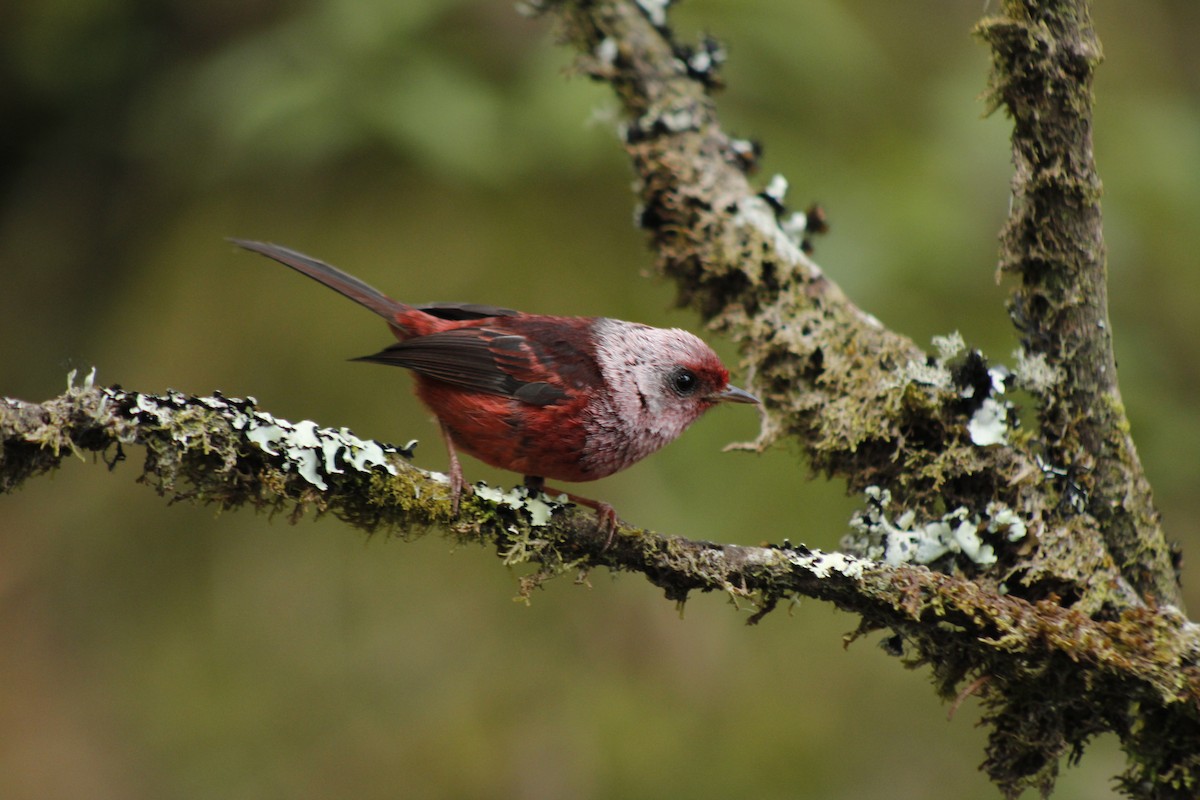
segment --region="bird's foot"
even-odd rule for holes
[[[525,476],[525,486],[531,492],[545,492],[552,495],[565,495],[570,502],[590,508],[596,512],[598,531],[606,536],[603,550],[607,550],[613,543],[618,525],[621,521],[617,516],[614,509],[610,504],[581,496],[552,487],[545,486],[544,479],[532,476]]]

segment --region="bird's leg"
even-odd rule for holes
[[[438,420],[448,453],[450,465],[449,470],[452,508],[452,512],[456,517],[459,513],[464,484],[464,480],[461,467],[453,441],[447,427]]]
[[[599,531],[606,536],[603,550],[607,550],[611,545],[615,536],[618,519],[614,509],[610,504],[562,491],[572,502],[592,508],[596,512]],[[553,493],[559,491],[550,486],[549,491]]]
[[[524,476],[525,486],[530,493],[536,493],[545,492],[553,496],[561,494],[566,496],[571,502],[591,508],[596,512],[600,532],[606,534],[604,550],[611,546],[616,530],[618,519],[612,506],[604,502],[584,497],[553,487],[546,487],[544,478],[537,476]]]

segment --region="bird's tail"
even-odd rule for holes
[[[270,243],[230,238],[230,242],[250,251],[261,254],[295,270],[319,282],[376,313],[387,320],[395,328],[401,316],[413,308],[391,298],[362,281],[328,264],[296,251]]]

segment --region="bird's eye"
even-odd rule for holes
[[[699,384],[699,380],[695,374],[690,370],[684,367],[679,367],[671,373],[669,380],[669,384],[676,393],[682,396],[686,396],[692,394],[697,388]]]

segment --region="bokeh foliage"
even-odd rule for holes
[[[0,502],[0,797],[663,797],[994,797],[975,767],[983,756],[970,702],[947,724],[921,672],[909,672],[865,642],[843,653],[839,638],[855,621],[810,603],[750,628],[717,598],[694,598],[682,618],[643,581],[594,573],[590,589],[554,583],[527,608],[509,604],[516,582],[490,554],[431,539],[405,544],[344,533],[333,520],[297,525],[162,503],[132,480],[134,468],[76,464]],[[695,319],[671,308],[672,288],[638,276],[651,261],[633,224],[628,171],[613,133],[612,104],[598,85],[565,78],[571,55],[555,47],[546,21],[520,18],[506,1],[132,3],[128,0],[16,0],[0,9],[0,393],[38,400],[60,392],[68,369],[99,366],[99,379],[139,389],[253,394],[271,411],[397,441],[419,437],[418,464],[444,465],[434,430],[398,372],[343,362],[388,341],[369,315],[223,243],[227,234],[273,239],[322,256],[405,300],[467,299],[545,312],[599,314],[695,328]],[[712,31],[731,51],[720,107],[727,128],[765,142],[764,176],[787,174],[796,205],[821,200],[833,221],[816,257],[864,308],[920,342],[955,329],[1000,361],[1015,347],[994,277],[995,237],[1008,208],[1007,122],[980,118],[988,54],[968,33],[982,4],[695,0],[674,17],[687,36]],[[1113,316],[1125,401],[1169,531],[1191,555],[1200,544],[1200,497],[1194,492],[1200,319],[1196,312],[1200,201],[1200,8],[1188,0],[1096,4],[1096,22],[1108,57],[1097,78],[1096,149],[1104,184]],[[753,415],[725,408],[654,459],[590,488],[633,522],[703,538],[835,545],[853,503],[788,454],[719,454],[722,443],[754,436]],[[1098,797],[1114,771],[1112,743],[1103,743],[1060,783],[1059,797]],[[1190,603],[1200,606],[1194,567],[1185,567]],[[513,480],[469,462],[468,477]]]

